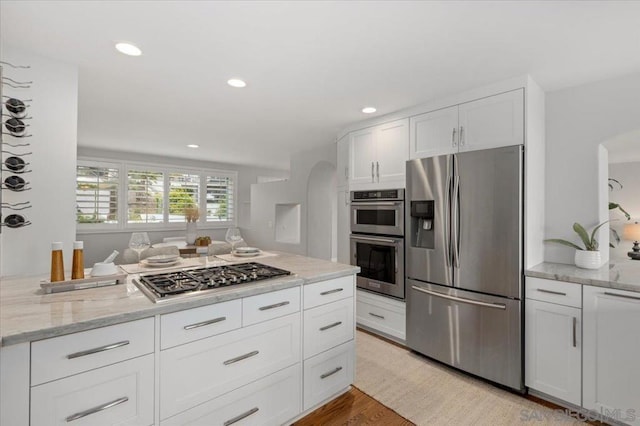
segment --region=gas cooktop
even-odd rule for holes
[[[190,296],[229,286],[268,279],[292,274],[291,272],[270,266],[254,262],[221,266],[185,269],[161,273],[140,275],[138,280],[134,280],[142,292],[155,303],[182,297]]]

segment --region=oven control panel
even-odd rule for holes
[[[394,189],[390,190],[366,191],[351,191],[351,201],[387,200],[396,201],[400,200],[404,200],[404,189]]]

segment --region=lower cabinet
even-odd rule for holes
[[[618,421],[634,425],[640,425],[640,338],[640,293],[624,291],[588,286],[584,286],[583,301],[584,328],[583,375],[584,386],[583,406]]]
[[[230,425],[234,424],[243,425],[281,425],[301,412],[302,379],[301,374],[301,364],[298,363],[217,398],[197,406],[183,413],[162,421],[160,426],[175,426]]]
[[[356,299],[356,318],[357,324],[361,325],[402,342],[406,341],[406,307],[405,302],[390,298],[373,294],[365,291],[357,290]]]
[[[348,342],[304,361],[304,410],[310,409],[353,383],[355,370],[354,366],[355,360],[355,342],[352,340]]]
[[[35,426],[68,425],[66,424],[99,426],[104,425],[134,425],[145,426],[154,424],[154,355],[150,354],[36,386],[31,388],[31,425]]]

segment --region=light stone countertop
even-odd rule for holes
[[[640,292],[640,260],[625,260],[613,261],[596,270],[592,270],[579,268],[573,265],[545,262],[537,265],[530,269],[526,270],[525,275],[528,276],[575,283],[600,287],[636,292]]]
[[[28,276],[13,278],[3,278],[0,284],[0,345],[4,346],[43,339],[95,328],[216,303],[355,274],[360,271],[357,267],[301,256],[277,252],[277,256],[261,258],[258,262],[291,271],[292,275],[258,282],[248,283],[202,293],[192,298],[186,298],[153,303],[142,293],[132,281],[138,274],[129,274],[126,284],[49,294],[45,294],[40,287],[40,282],[45,276]],[[179,268],[205,266],[199,258],[183,260]],[[245,258],[235,263],[242,263],[252,261]],[[219,262],[216,264],[230,264],[230,262]]]

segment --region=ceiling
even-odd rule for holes
[[[80,66],[78,145],[83,146],[287,169],[291,153],[333,142],[339,129],[367,117],[359,110],[373,104],[381,115],[437,98],[529,72],[546,91],[640,71],[640,2],[499,1],[417,2],[385,1],[316,2],[104,1],[4,1],[0,2],[2,43]],[[129,41],[143,49],[142,57],[127,57],[114,50],[115,41]],[[248,82],[245,89],[234,89],[225,82],[235,76]],[[185,147],[190,142],[201,146],[197,151]]]

